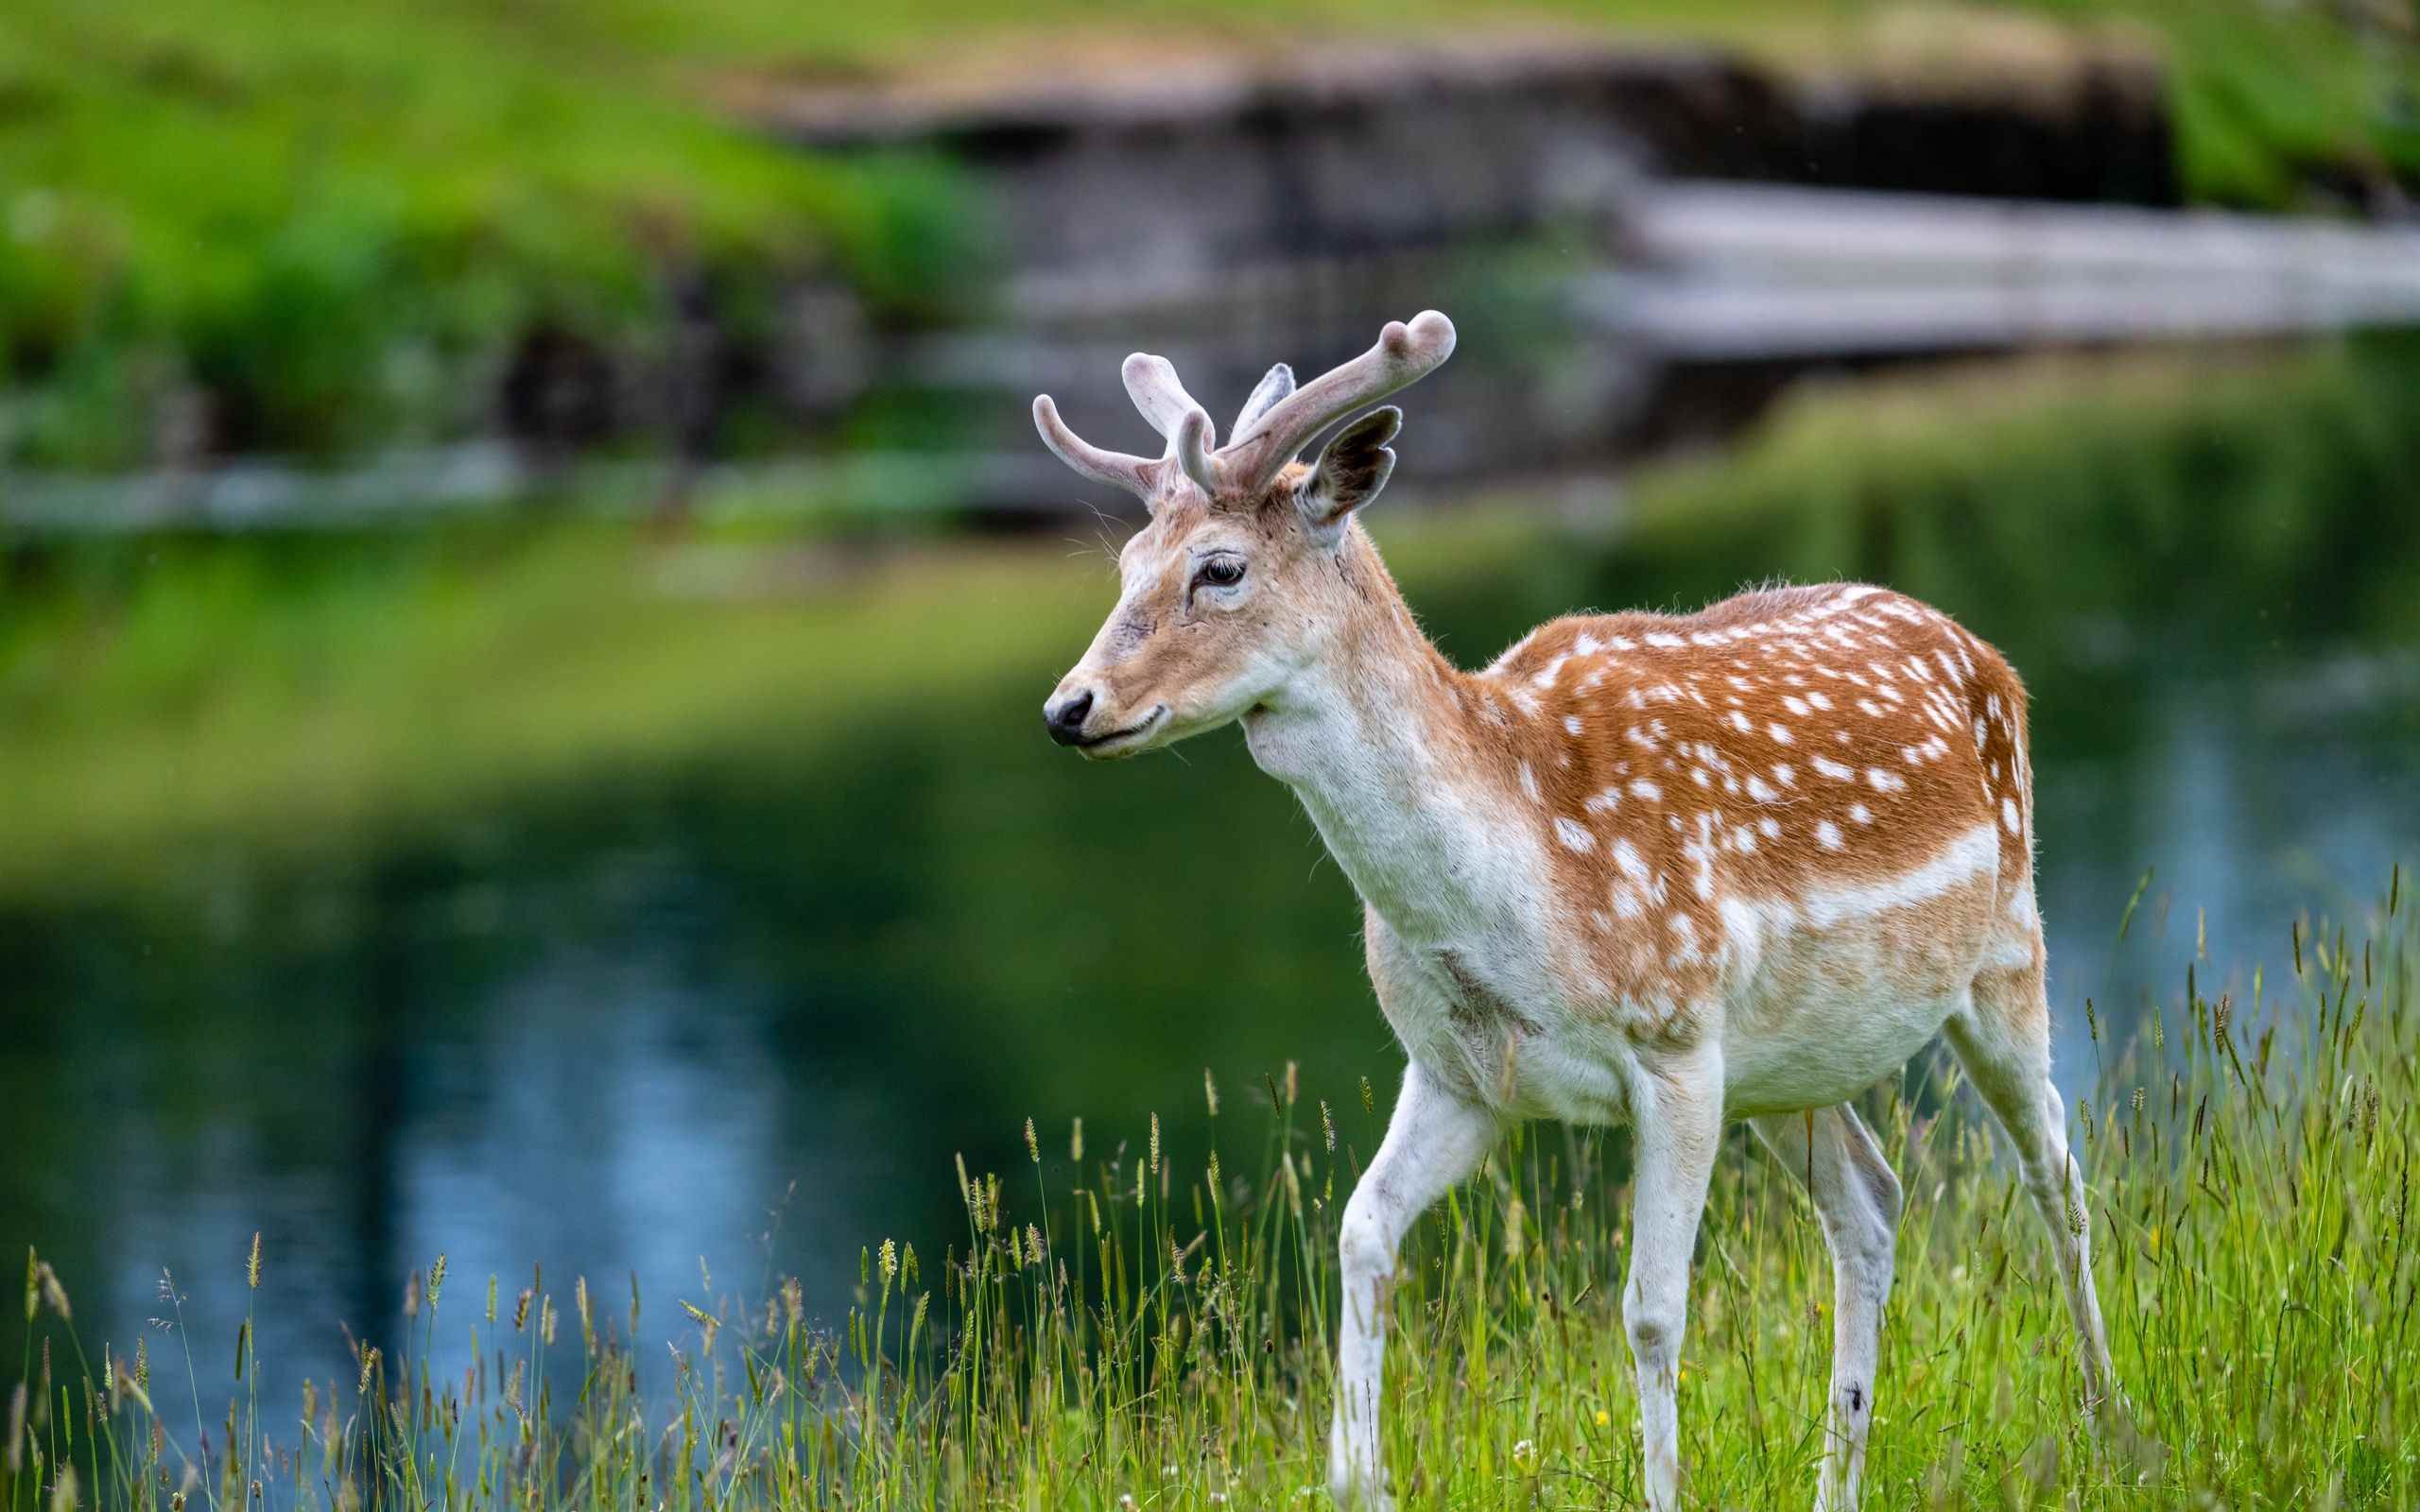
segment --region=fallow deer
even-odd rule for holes
[[[1091,758],[1129,757],[1240,720],[1259,767],[1293,787],[1364,903],[1367,971],[1409,1062],[1388,1132],[1341,1217],[1341,1321],[1329,1474],[1339,1501],[1388,1505],[1379,1432],[1384,1323],[1397,1246],[1421,1211],[1475,1168],[1514,1118],[1632,1125],[1635,1171],[1624,1317],[1636,1372],[1650,1507],[1678,1506],[1676,1386],[1693,1246],[1724,1124],[1743,1119],[1786,1169],[1809,1184],[1835,1267],[1834,1357],[1818,1508],[1855,1503],[1872,1415],[1879,1322],[1892,1283],[1900,1184],[1849,1102],[1942,1033],[2007,1135],[2057,1255],[2089,1403],[2116,1389],[2088,1262],[2085,1194],[2050,1074],[2044,945],[2033,893],[2026,692],[2002,657],[1939,610],[1880,587],[1840,585],[1749,592],[1685,617],[1636,612],[1556,619],[1476,673],[1457,669],[1424,636],[1357,516],[1390,478],[1400,411],[1382,407],[1344,427],[1308,467],[1296,455],[1330,424],[1433,370],[1454,349],[1452,323],[1427,311],[1348,363],[1298,388],[1282,364],[1256,386],[1224,447],[1167,361],[1138,352],[1122,369],[1129,395],[1167,443],[1156,458],[1108,452],[1078,438],[1045,395],[1032,407],[1044,441],[1078,473],[1141,496],[1150,521],[1120,552],[1117,607],[1044,708],[1049,735]]]

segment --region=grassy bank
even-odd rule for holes
[[[870,1245],[846,1318],[803,1318],[788,1286],[728,1297],[705,1275],[692,1296],[640,1301],[579,1278],[448,1278],[441,1257],[408,1281],[409,1333],[361,1354],[353,1378],[304,1386],[300,1404],[259,1400],[244,1346],[155,1331],[134,1353],[75,1343],[66,1280],[27,1264],[28,1391],[13,1399],[0,1506],[634,1508],[1270,1507],[1321,1504],[1339,1207],[1382,1129],[1383,1089],[1297,1087],[1290,1068],[1250,1087],[1211,1088],[1210,1147],[1084,1146],[1081,1130],[1027,1131],[1029,1164],[958,1174],[968,1227],[940,1253]],[[2403,1507],[2420,1494],[2420,1256],[2406,1233],[2420,1094],[2413,911],[2396,885],[2360,934],[2296,924],[2267,971],[2220,985],[2204,961],[2131,1046],[2094,1044],[2098,1074],[2072,1125],[2090,1179],[2098,1279],[2120,1378],[2154,1447],[2100,1450],[2083,1426],[2065,1316],[2038,1226],[1943,1064],[1868,1099],[1910,1196],[1877,1383],[1869,1507],[2062,1506]],[[1614,1141],[1532,1126],[1418,1227],[1402,1269],[1388,1376],[1388,1460],[1413,1507],[1636,1506],[1634,1389],[1617,1308],[1627,1228]],[[1737,1140],[1721,1163],[1695,1272],[1682,1387],[1684,1452],[1696,1503],[1783,1506],[1810,1494],[1829,1349],[1827,1260],[1796,1185]],[[255,1309],[277,1307],[279,1255],[182,1284],[253,1292]],[[664,1379],[642,1393],[634,1361]]]
[[[846,168],[767,142],[735,117],[732,80],[811,81],[961,68],[996,44],[1046,70],[1071,46],[1128,65],[1156,50],[1241,52],[1469,26],[1461,7],[1329,0],[1308,7],[1163,4],[1143,22],[1105,23],[1098,7],[926,0],[881,8],[643,0],[572,8],[364,3],[307,15],[270,1],[25,0],[0,35],[0,459],[101,470],[209,447],[324,454],[486,430],[504,372],[523,340],[640,371],[683,314],[705,306],[750,361],[777,358],[780,284],[811,273],[855,287],[879,319],[913,319],[978,294],[977,206],[933,163],[895,162]],[[1547,0],[1522,21],[1738,47],[1783,66],[1894,68],[1918,80],[2019,69],[2082,36],[2116,32],[2169,59],[2183,180],[2204,199],[2283,205],[2312,177],[2350,183],[2420,172],[2420,59],[2409,16],[2234,1],[2073,0],[1982,11],[1858,2],[1814,9],[1765,0],[1603,9]]]
[[[1091,633],[1107,600],[1094,541],[786,551],[733,539],[668,554],[616,528],[526,523],[404,538],[160,541],[103,545],[51,560],[0,605],[0,896],[129,895],[233,852],[274,862],[350,853],[616,774],[717,768],[772,782],[868,728],[894,739],[951,739],[952,710],[984,729],[1047,685]],[[1463,662],[1483,661],[1535,620],[1585,604],[1702,604],[1756,575],[1880,576],[1979,617],[2038,678],[2066,653],[2068,632],[2124,607],[2246,620],[2290,644],[2420,640],[2408,564],[2420,569],[2420,422],[2408,352],[2331,349],[2304,355],[2056,363],[1805,395],[1726,461],[1654,472],[1595,532],[1574,532],[1510,501],[1431,514],[1381,509],[1372,523],[1414,601]]]

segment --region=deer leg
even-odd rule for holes
[[[1647,1066],[1632,1094],[1635,1164],[1629,1274],[1624,1293],[1624,1316],[1637,1380],[1650,1512],[1675,1512],[1679,1504],[1677,1384],[1692,1256],[1722,1128],[1723,1078],[1720,1050],[1710,1045],[1694,1048],[1671,1061]]]
[[[1497,1123],[1489,1112],[1445,1090],[1415,1062],[1409,1067],[1384,1141],[1344,1208],[1339,1245],[1342,1283],[1336,1404],[1331,1435],[1330,1487],[1340,1506],[1389,1506],[1380,1452],[1379,1424],[1385,1326],[1398,1246],[1414,1221],[1451,1186],[1475,1170],[1497,1136]]]
[[[1988,968],[1975,979],[1971,1005],[1949,1017],[1944,1036],[2014,1148],[2023,1182],[2048,1233],[2074,1328],[2088,1415],[2109,1402],[2113,1413],[2123,1409],[2112,1400],[2115,1380],[2090,1266],[2087,1194],[2081,1167],[2072,1160],[2065,1132],[2066,1109],[2050,1077],[2048,1017],[2037,936],[2030,965]]]
[[[1901,1208],[1901,1190],[1875,1138],[1848,1106],[1842,1105],[1810,1112],[1754,1118],[1750,1125],[1781,1166],[1808,1186],[1832,1259],[1835,1284],[1834,1351],[1825,1444],[1816,1502],[1817,1512],[1847,1512],[1857,1506],[1872,1412],[1880,1324],[1893,1281],[1895,1229]]]

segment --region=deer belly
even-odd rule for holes
[[[1844,1101],[1902,1068],[1967,1000],[1992,923],[1993,875],[1987,873],[1918,901],[1845,917],[1821,910],[1779,919],[1759,934],[1752,962],[1725,999],[1724,1028],[1727,1109],[1735,1116],[1802,1109]]]

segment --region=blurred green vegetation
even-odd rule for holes
[[[629,774],[713,770],[739,782],[787,784],[845,750],[909,750],[1026,727],[1042,693],[1088,638],[1110,596],[1100,542],[765,544],[741,524],[670,548],[623,528],[557,515],[397,536],[152,540],[20,553],[0,625],[0,894],[57,896],[159,881],[164,857],[211,855],[220,842],[264,856],[341,853],[556,788]],[[1415,606],[1454,658],[1476,664],[1537,620],[1583,606],[1690,607],[1738,589],[1741,567],[1804,578],[1868,575],[1927,594],[2000,643],[2037,683],[2079,663],[2074,646],[2098,623],[2212,627],[2231,657],[2257,659],[2272,644],[2420,644],[2420,343],[2380,338],[2306,351],[2050,359],[1802,394],[1728,460],[1657,471],[1587,528],[1501,499],[1434,514],[1379,508],[1371,522]],[[2108,688],[2061,688],[2082,743],[2118,738]]]
[[[19,0],[0,26],[0,461],[105,470],[171,455],[198,425],[216,447],[321,455],[475,431],[516,340],[548,331],[625,353],[661,343],[676,304],[703,299],[727,328],[762,331],[783,283],[813,274],[846,282],[881,319],[915,319],[974,296],[981,212],[945,166],[923,160],[835,163],[776,144],[742,126],[730,103],[733,79],[815,81],[961,62],[983,41],[1129,32],[1135,45],[1275,47],[1299,35],[1448,29],[1476,23],[1441,0],[1324,0],[1307,8],[1167,1],[1107,22],[1097,6],[916,0],[877,8],[619,0],[589,6],[364,3],[302,9],[263,0]],[[2279,205],[2312,176],[2420,175],[2420,24],[2390,4],[2360,12],[2240,0],[2046,0],[2020,11],[2082,31],[2122,26],[2169,54],[2186,181],[2205,199]],[[1527,18],[1735,44],[1772,60],[1854,64],[1872,26],[1906,9],[1856,1],[1808,9],[1758,0],[1603,8],[1544,0]],[[1953,41],[1981,11],[1927,11]]]

